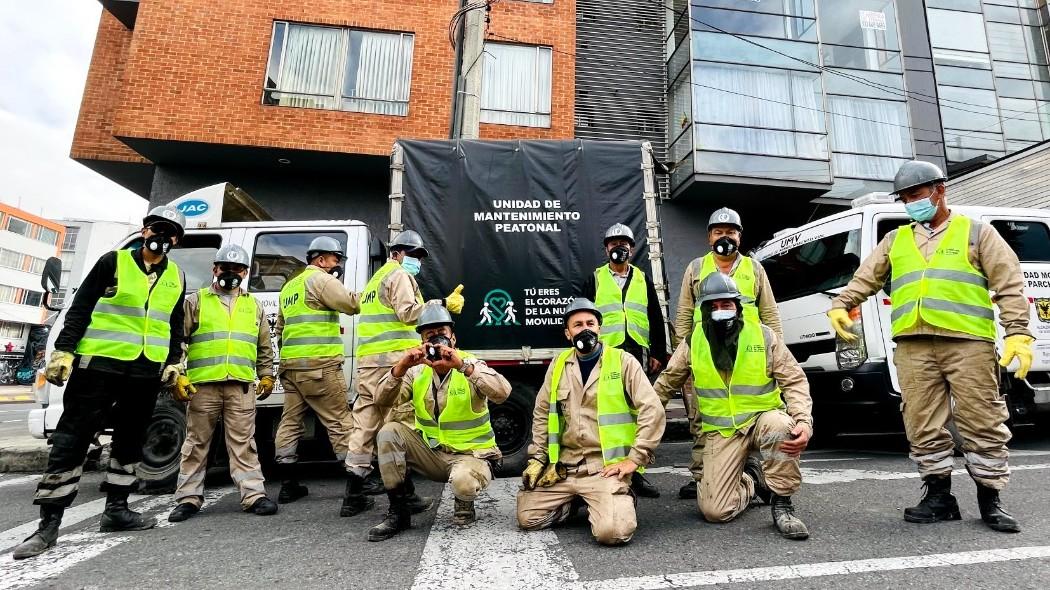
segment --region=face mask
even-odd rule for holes
[[[734,320],[736,317],[736,310],[713,310],[711,313],[711,318],[713,321],[720,322],[730,320]]]
[[[338,265],[328,270],[328,274],[329,274],[336,278],[341,278],[344,273],[344,268],[340,265]]]
[[[229,291],[235,289],[240,285],[242,280],[239,273],[231,272],[223,272],[217,277],[216,284],[222,289]]]
[[[401,263],[402,268],[409,274],[413,276],[417,275],[420,271],[421,267],[421,263],[419,259],[405,255]]]
[[[578,332],[572,339],[574,348],[582,354],[587,355],[593,352],[597,346],[599,341],[598,336],[596,333],[588,329]]]
[[[452,346],[451,340],[447,337],[443,335],[435,335],[427,340],[428,345],[426,351],[428,360],[435,362],[441,360],[438,346],[442,345],[451,348]]]
[[[937,207],[932,202],[930,196],[904,205],[909,216],[915,221],[921,223],[927,222],[933,219],[937,211]]]
[[[738,244],[734,239],[727,236],[723,236],[716,241],[713,247],[716,254],[723,256],[729,256],[736,252],[738,248]]]
[[[144,245],[146,249],[152,253],[166,255],[174,243],[173,238],[160,234],[155,234],[146,239]]]
[[[622,246],[617,246],[610,251],[609,258],[614,264],[621,264],[625,262],[629,259],[630,253],[629,248]]]

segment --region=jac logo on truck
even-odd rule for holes
[[[180,204],[178,208],[186,217],[193,217],[202,215],[208,212],[210,206],[207,202],[199,200],[191,200]]]
[[[1039,298],[1035,299],[1035,303],[1038,317],[1040,321],[1050,323],[1050,298]]]

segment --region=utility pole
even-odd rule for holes
[[[473,8],[464,15],[464,26],[462,59],[460,68],[462,81],[459,100],[460,106],[459,139],[478,139],[480,123],[482,77],[484,66],[483,61],[484,39],[486,25],[488,0],[479,0],[468,5]]]

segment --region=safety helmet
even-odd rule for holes
[[[410,230],[405,230],[396,235],[392,241],[387,245],[390,250],[400,249],[412,252],[421,251],[423,255],[417,257],[424,258],[430,255],[424,246],[422,238],[417,232]]]
[[[439,303],[429,303],[424,308],[418,320],[415,328],[418,333],[422,333],[425,329],[447,325],[451,328],[454,328],[455,324],[449,312],[445,306]]]
[[[597,319],[600,326],[602,322],[602,315],[593,302],[586,298],[580,297],[576,297],[565,309],[563,315],[563,323],[567,325],[570,317],[578,312],[584,311],[592,313]]]
[[[183,213],[176,208],[166,205],[154,207],[143,219],[143,227],[147,227],[156,222],[166,222],[171,224],[177,228],[177,237],[181,238],[184,234],[186,219]]]
[[[319,236],[312,240],[307,250],[307,261],[313,260],[318,254],[329,253],[335,254],[341,259],[345,259],[345,253],[339,241],[334,238],[327,236]]]
[[[713,212],[709,219],[708,232],[716,225],[727,225],[734,226],[739,231],[743,231],[740,215],[734,210],[724,207]]]
[[[735,281],[729,276],[720,272],[713,272],[703,279],[700,286],[700,303],[717,300],[728,299],[732,299],[739,302],[741,294]]]
[[[235,244],[229,244],[224,246],[217,251],[213,263],[218,264],[224,263],[231,264],[238,264],[247,267],[249,264],[249,256],[246,250]]]
[[[946,181],[947,179],[942,170],[936,165],[928,162],[917,160],[912,160],[901,165],[894,178],[894,185],[892,194],[896,195],[908,189],[933,183]]]
[[[603,244],[607,244],[611,239],[618,238],[626,238],[633,248],[635,244],[635,240],[633,232],[629,227],[621,223],[617,223],[608,228],[604,236]]]

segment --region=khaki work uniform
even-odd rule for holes
[[[342,460],[346,454],[351,421],[348,402],[348,388],[342,368],[344,355],[317,358],[281,359],[278,370],[284,392],[284,402],[281,419],[275,437],[276,461],[283,464],[296,463],[298,443],[304,432],[304,416],[308,408],[312,410],[327,431],[330,443],[337,458]],[[360,313],[360,294],[348,291],[338,279],[323,271],[309,277],[305,282],[306,306],[321,311],[335,311],[350,315]],[[278,341],[281,341],[284,325],[283,313],[279,313],[275,329]]]
[[[181,450],[181,464],[174,498],[177,503],[191,503],[198,507],[202,505],[209,450],[216,425],[221,416],[223,424],[231,477],[239,489],[242,508],[247,509],[259,498],[265,496],[264,480],[254,438],[256,411],[254,384],[235,380],[195,384],[198,392],[191,398],[187,408],[187,435]],[[261,305],[258,305],[256,322],[259,327],[256,368],[257,377],[272,376],[273,353],[270,336]],[[192,292],[185,296],[185,334],[192,335],[198,328],[200,313],[199,292]],[[236,297],[252,297],[239,289],[230,294],[213,285],[211,289],[219,298],[227,312],[232,314]]]
[[[346,456],[346,470],[362,477],[367,476],[372,470],[371,463],[375,448],[376,436],[383,424],[389,421],[397,421],[414,428],[414,411],[411,404],[411,394],[387,401],[381,404],[376,401],[380,387],[380,382],[401,359],[405,350],[358,357],[356,363],[356,384],[358,395],[351,412],[351,428],[349,438],[349,450]],[[385,277],[378,290],[380,303],[394,310],[400,322],[414,326],[427,303],[441,304],[441,300],[433,300],[422,304],[418,285],[412,275],[397,269]]]
[[[945,425],[953,418],[964,441],[963,452],[971,476],[980,484],[996,489],[1004,488],[1009,478],[1007,443],[1012,437],[1005,423],[1009,416],[1005,400],[1000,396],[995,342],[987,339],[934,326],[924,322],[920,316],[914,325],[895,338],[894,362],[902,392],[902,411],[911,454],[922,477],[951,474],[953,466],[954,442]],[[973,219],[968,258],[975,269],[986,276],[993,301],[1000,308],[999,320],[1007,335],[1028,335],[1029,304],[1023,293],[1023,276],[1017,256],[994,228]],[[849,284],[832,302],[833,309],[854,308],[879,291],[891,276],[890,251],[897,234],[896,230],[887,234],[856,272]],[[959,214],[953,213],[940,227],[930,228],[918,223],[911,223],[917,248],[927,261],[934,254],[952,219]]]
[[[409,468],[434,482],[450,482],[455,498],[464,501],[471,501],[492,482],[493,472],[491,464],[500,460],[502,456],[498,447],[466,451],[457,451],[443,446],[431,448],[416,429],[399,421],[385,423],[377,435],[379,468],[385,487],[390,490],[402,484]],[[511,394],[511,385],[505,378],[481,361],[477,361],[471,374],[466,378],[470,388],[472,408],[478,413],[486,412],[487,402],[502,403]],[[400,380],[389,371],[380,381],[376,403],[386,407],[399,399],[412,398],[414,382],[426,365],[411,367]],[[428,414],[436,418],[446,406],[451,372],[442,379],[437,374],[433,375],[431,389],[424,398]]]
[[[556,396],[561,407],[562,430],[559,462],[567,468],[569,477],[551,486],[519,491],[517,498],[517,520],[523,530],[539,530],[564,522],[569,516],[572,499],[580,497],[587,505],[592,534],[599,543],[609,545],[626,543],[632,538],[637,526],[634,496],[630,489],[630,478],[602,477],[604,465],[599,433],[597,405],[601,359],[597,362],[584,385],[576,355],[569,355]],[[641,467],[651,464],[665,428],[665,412],[639,362],[627,352],[621,351],[622,359],[622,380],[629,405],[637,411],[636,419],[637,429],[635,442],[627,457]],[[533,419],[533,440],[528,451],[532,457],[545,463],[548,459],[548,417],[553,362],[537,395]]]
[[[673,342],[688,342],[694,329],[693,314],[701,297],[700,288],[702,280],[700,273],[703,263],[703,257],[698,257],[687,266],[682,281],[674,324]],[[761,323],[773,329],[778,336],[783,338],[783,331],[778,307],[767,275],[759,261],[752,259],[752,265],[755,275],[756,304]],[[703,472],[703,443],[706,438],[696,436],[699,431],[699,426],[696,420],[697,404],[694,394],[690,375],[683,391],[683,398],[690,423],[690,432],[694,437],[695,444],[691,451],[691,462],[690,469],[696,481],[701,481]],[[737,253],[729,273],[730,276],[735,276],[744,255]],[[665,407],[670,399],[669,393],[663,399]]]

